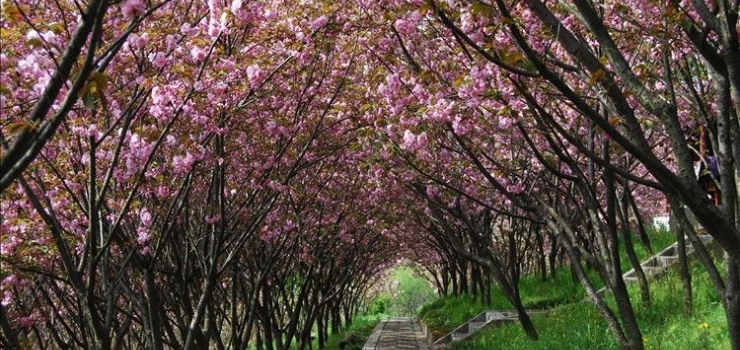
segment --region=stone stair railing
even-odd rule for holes
[[[445,348],[454,342],[460,341],[468,337],[477,331],[492,324],[517,320],[518,318],[516,312],[512,311],[499,311],[490,310],[482,312],[451,332],[435,341],[432,346],[432,349],[441,349]]]
[[[647,279],[652,279],[662,274],[678,262],[678,243],[676,242],[646,260],[640,264],[645,274]],[[628,284],[637,282],[638,279],[634,269],[632,269],[623,274],[624,282]],[[709,246],[713,242],[713,238],[708,235],[700,235],[698,236],[705,246]],[[692,257],[695,251],[693,246],[687,238],[686,241],[686,249],[687,257]],[[606,290],[605,286],[596,292],[602,295]]]

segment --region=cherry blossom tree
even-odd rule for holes
[[[736,112],[734,68],[737,64],[737,7],[737,3],[672,2],[667,6],[651,3],[631,4],[577,1],[552,4],[536,1],[508,4],[502,1],[482,2],[394,2],[396,16],[386,40],[394,53],[382,58],[386,62],[385,81],[377,86],[380,94],[387,100],[387,114],[405,113],[384,129],[405,150],[427,156],[432,139],[427,123],[446,124],[447,133],[454,136],[462,154],[468,155],[472,164],[494,188],[519,205],[539,214],[556,234],[571,225],[542,198],[520,196],[522,190],[495,172],[506,168],[506,156],[492,143],[514,127],[530,143],[531,156],[559,177],[576,182],[592,213],[588,221],[604,240],[602,258],[611,266],[605,280],[622,302],[617,302],[627,330],[612,329],[623,348],[642,348],[642,340],[622,284],[614,249],[619,226],[616,199],[616,182],[641,184],[663,192],[675,208],[684,203],[727,253],[727,269],[724,278],[714,278],[732,330],[737,320],[738,236],[735,224],[735,148]],[[725,173],[720,172],[722,205],[714,207],[694,178],[687,131],[702,120],[707,125],[716,157],[725,164]],[[640,167],[625,167],[612,160],[617,152],[627,153]],[[553,159],[565,165],[565,169],[550,166]],[[696,75],[709,80],[710,84],[696,83]],[[710,273],[715,268],[709,259],[704,260]],[[597,188],[605,190],[604,196],[598,195]],[[602,308],[607,319],[611,311]],[[695,235],[688,236],[699,246]],[[598,296],[590,295],[599,305]]]

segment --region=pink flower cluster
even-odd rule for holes
[[[141,16],[145,14],[147,7],[143,0],[126,0],[121,6],[121,11],[123,15],[127,18],[131,18],[135,16]]]
[[[139,245],[139,250],[141,254],[147,256],[151,251],[150,244],[151,239],[151,235],[150,230],[153,223],[153,219],[151,214],[146,207],[139,209],[139,214],[140,224],[137,229],[137,241]]]
[[[411,130],[406,130],[403,137],[403,141],[401,145],[401,149],[414,152],[421,150],[426,148],[428,144],[428,138],[426,132],[423,132],[418,135],[414,134]]]

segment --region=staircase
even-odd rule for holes
[[[661,274],[678,262],[678,243],[676,242],[644,261],[641,265],[647,279],[651,279]],[[638,279],[634,269],[631,269],[623,275],[624,282],[627,284],[638,282]],[[708,235],[698,235],[699,239],[708,247],[713,242],[713,238]],[[687,238],[686,253],[689,258],[693,255],[695,251],[693,247],[690,243],[688,237]],[[596,292],[600,294],[604,293],[607,289],[604,287]]]
[[[448,334],[442,337],[433,343],[432,349],[443,349],[450,345],[451,343],[460,341],[468,337],[477,331],[492,324],[517,320],[518,318],[516,312],[512,311],[498,311],[488,310],[490,311],[485,311],[472,318],[462,325]]]

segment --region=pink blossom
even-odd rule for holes
[[[275,131],[280,131],[276,122],[272,120],[271,120],[267,122],[265,126],[265,131],[270,135],[275,135],[278,133]]]
[[[324,15],[322,15],[313,22],[311,26],[313,30],[315,30],[319,29],[324,26],[328,23],[328,18]]]
[[[183,35],[190,36],[195,34],[196,32],[197,34],[197,29],[192,27],[191,27],[189,23],[185,23],[181,26],[180,31]]]
[[[233,13],[235,13],[242,8],[243,4],[243,1],[241,0],[234,0],[231,5],[230,8]]]
[[[517,194],[522,193],[524,189],[522,185],[523,184],[511,184],[506,187],[506,190],[509,192]]]
[[[206,59],[206,51],[199,47],[195,46],[191,49],[190,54],[191,52],[191,56],[196,62],[200,62]]]
[[[209,224],[215,224],[222,220],[220,215],[214,215],[212,216],[207,216],[205,219],[205,221]]]
[[[148,42],[148,33],[145,33],[141,35],[141,36],[135,33],[131,33],[133,34],[130,34],[128,39],[126,43],[132,49],[140,49],[144,47]]]
[[[13,295],[11,291],[10,290],[6,290],[4,291],[3,292],[3,297],[1,302],[2,306],[9,306],[13,299]]]
[[[145,14],[147,6],[142,0],[126,0],[121,7],[122,12],[125,17],[130,18],[136,16],[141,16]]]
[[[163,68],[168,62],[168,61],[165,54],[161,52],[156,52],[158,53],[150,53],[148,57],[152,64],[155,68]]]
[[[30,330],[37,322],[33,316],[26,316],[24,317],[20,317],[18,320],[18,325],[22,328],[26,330]]]
[[[403,143],[400,148],[407,150],[411,150],[414,148],[416,140],[416,136],[413,132],[409,130],[405,130],[403,138]]]
[[[152,250],[150,246],[147,245],[139,249],[139,253],[143,256],[147,256],[150,255]]]
[[[415,152],[420,150],[426,148],[428,144],[428,137],[425,131],[418,135],[417,135],[409,130],[405,130],[403,138],[403,143],[400,147],[404,150]]]
[[[436,198],[439,194],[439,188],[434,186],[427,186],[426,189],[426,193],[429,198]]]
[[[190,171],[196,160],[194,156],[188,151],[185,156],[174,156],[172,159],[172,163],[175,173],[180,174],[184,174]]]
[[[418,149],[422,149],[427,147],[428,143],[428,139],[427,134],[426,132],[423,132],[417,136],[416,141],[416,148]]]
[[[152,216],[150,212],[149,212],[147,208],[143,208],[139,211],[139,215],[142,225],[143,225],[147,227],[151,226],[152,222]]]
[[[102,136],[102,132],[98,129],[96,124],[90,124],[87,129],[86,132],[87,136],[91,137],[95,140],[99,140]]]
[[[247,67],[246,72],[250,83],[254,86],[259,85],[262,81],[264,77],[264,73],[258,65],[254,64]]]
[[[18,279],[16,275],[14,274],[10,274],[4,278],[0,284],[3,288],[9,287],[10,286],[14,286],[18,283]]]
[[[151,237],[150,233],[147,229],[139,228],[137,231],[137,241],[140,245],[144,246],[145,245],[150,241]]]
[[[454,132],[459,135],[464,136],[465,136],[470,132],[472,128],[467,121],[463,120],[461,116],[459,115],[458,114],[452,124]]]
[[[161,199],[165,198],[170,196],[170,191],[168,187],[166,186],[159,186],[157,192],[158,197]]]

